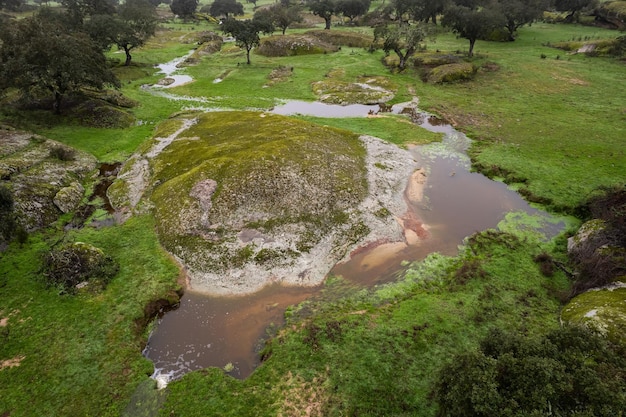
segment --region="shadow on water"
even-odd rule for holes
[[[467,137],[436,117],[421,112],[414,108],[397,107],[382,109],[377,106],[352,105],[344,107],[320,103],[289,102],[272,110],[280,114],[300,114],[324,117],[355,117],[383,111],[407,114],[413,121],[426,129],[444,134],[444,140],[440,143],[411,148],[414,157],[425,171],[427,180],[422,201],[408,203],[413,215],[424,223],[429,237],[412,244],[400,243],[384,244],[354,254],[348,262],[336,265],[331,273],[361,285],[372,286],[393,280],[403,268],[402,262],[424,259],[432,251],[454,256],[464,238],[478,231],[496,227],[507,213],[518,211],[546,216],[530,206],[515,192],[502,183],[492,181],[480,174],[470,172],[470,163],[465,151],[469,145]],[[213,297],[191,292],[184,296],[179,309],[168,313],[162,318],[150,338],[144,354],[155,363],[155,380],[165,383],[193,370],[213,366],[223,368],[232,363],[231,376],[246,378],[259,363],[258,345],[268,325],[282,325],[284,311],[288,305],[296,304],[316,294],[316,289],[273,286],[253,295],[235,298]]]

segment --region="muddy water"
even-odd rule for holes
[[[424,223],[426,238],[403,243],[383,244],[354,254],[349,262],[337,265],[332,272],[356,283],[369,286],[390,281],[402,271],[402,262],[422,259],[434,251],[453,256],[465,237],[483,229],[494,228],[510,211],[522,211],[532,214],[541,214],[532,208],[516,193],[508,189],[504,184],[492,181],[479,174],[469,172],[469,160],[465,153],[470,141],[447,124],[429,115],[409,109],[409,115],[413,121],[430,130],[444,134],[443,142],[411,149],[415,158],[424,170],[427,180],[423,198],[417,201],[407,196],[411,218]],[[192,370],[212,366],[224,368],[229,362],[233,367],[231,375],[241,378],[248,376],[258,364],[258,344],[269,324],[282,325],[285,308],[312,296],[316,293],[315,289],[297,288],[288,289],[276,286],[249,296],[233,298],[216,298],[190,292],[184,296],[180,308],[165,315],[151,336],[144,354],[156,364],[154,378],[164,383]],[[378,106],[358,106],[347,109],[337,109],[338,106],[293,102],[273,110],[282,114],[305,114],[323,117],[333,116],[346,117],[366,116],[371,112],[379,112]],[[392,108],[392,112],[404,112],[402,108]]]
[[[317,290],[313,288],[289,288],[273,286],[251,295],[240,297],[212,297],[193,292],[186,292],[178,309],[167,313],[159,321],[156,331],[152,334],[143,353],[155,363],[154,379],[163,383],[178,378],[191,371],[208,367],[228,368],[230,375],[243,379],[250,374],[258,364],[258,352],[261,347],[261,340],[266,334],[267,327],[273,325],[282,326],[285,308],[300,302],[313,295]]]

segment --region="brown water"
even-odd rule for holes
[[[159,321],[157,329],[152,334],[143,353],[155,363],[155,378],[163,376],[170,380],[178,378],[191,371],[208,367],[218,367],[223,368],[230,363],[233,367],[229,374],[242,379],[250,374],[259,363],[258,353],[262,346],[262,338],[266,336],[266,330],[270,325],[281,326],[284,322],[284,312],[289,305],[297,304],[317,292],[317,288],[288,288],[275,285],[254,294],[240,297],[213,297],[189,291],[185,294],[178,309],[166,313]]]
[[[434,251],[453,256],[464,238],[478,231],[495,227],[510,211],[524,211],[533,215],[541,212],[531,207],[515,192],[507,188],[505,184],[492,181],[480,174],[469,172],[469,160],[465,154],[469,141],[449,125],[431,116],[412,111],[410,118],[425,128],[445,134],[444,142],[412,149],[414,156],[428,175],[423,200],[410,205],[411,217],[425,225],[427,237],[416,242],[385,244],[359,251],[352,256],[349,262],[337,265],[331,272],[361,285],[370,286],[392,281],[401,271],[403,261],[421,260]],[[213,297],[191,292],[183,297],[180,308],[165,315],[151,336],[144,354],[155,363],[155,378],[175,379],[192,370],[213,366],[224,368],[230,362],[234,367],[230,374],[239,378],[246,378],[259,364],[258,354],[260,341],[269,325],[280,326],[283,322],[283,314],[288,305],[296,304],[316,294],[317,289],[303,288],[287,288],[273,286],[253,295],[235,298]],[[305,106],[299,101],[286,108],[297,113],[321,116],[338,115],[336,107],[317,103],[313,106]],[[366,116],[373,106],[362,106],[359,115]],[[312,110],[319,107],[325,110],[317,113]],[[353,116],[352,110],[343,110]],[[393,108],[394,113],[403,111]]]

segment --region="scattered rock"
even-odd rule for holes
[[[83,197],[84,193],[84,189],[82,185],[77,182],[73,182],[68,186],[60,189],[57,193],[53,199],[54,204],[64,213],[70,212],[76,209],[79,205]]]

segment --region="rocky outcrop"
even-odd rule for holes
[[[621,343],[626,343],[626,336],[623,331],[626,326],[626,249],[616,245],[610,234],[606,220],[594,219],[583,224],[579,229],[576,235],[568,239],[568,253],[578,271],[579,276],[573,286],[573,290],[576,295],[564,308],[561,315],[562,320],[574,323],[581,323],[597,329],[611,338]]]
[[[53,199],[54,204],[64,213],[70,212],[76,209],[79,205],[83,197],[85,191],[82,185],[78,182],[73,182],[68,186],[60,189],[57,193]]]
[[[166,145],[160,140],[155,140],[152,147],[131,158],[130,166],[124,168],[113,188],[118,196],[112,200],[122,202],[130,213],[153,205],[161,243],[184,265],[193,289],[216,294],[238,294],[254,292],[273,282],[309,286],[319,284],[334,265],[358,247],[374,242],[405,241],[403,220],[407,207],[403,192],[416,164],[409,152],[372,137],[358,137],[353,134],[277,115],[253,112],[225,112],[196,115],[197,123],[181,120]],[[140,160],[147,164],[141,192],[132,194],[132,176],[123,174],[135,172]]]
[[[0,181],[11,190],[14,201],[14,210],[20,223],[29,230],[45,227],[57,219],[60,214],[72,210],[82,198],[83,190],[81,185],[96,168],[97,163],[94,157],[81,151],[74,150],[58,142],[25,132],[6,130],[0,130]],[[65,155],[60,160],[58,155]],[[57,152],[64,149],[68,152]]]

